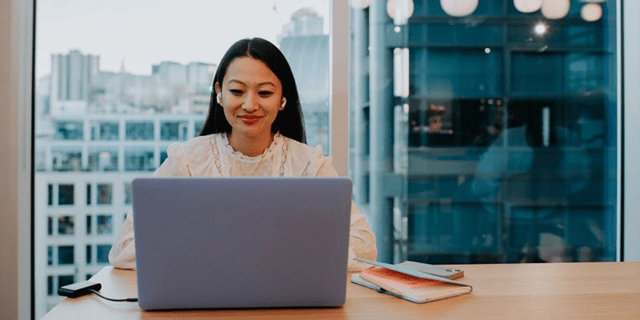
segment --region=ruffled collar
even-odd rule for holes
[[[283,137],[278,131],[274,136],[273,140],[269,147],[260,155],[252,157],[251,156],[247,156],[238,151],[233,150],[233,149],[230,145],[226,132],[221,135],[222,141],[222,148],[229,153],[229,155],[237,160],[245,162],[261,162],[264,158],[272,156],[279,148],[284,142]]]

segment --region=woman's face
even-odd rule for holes
[[[269,68],[266,64],[259,60],[249,57],[242,57],[232,60],[222,81],[221,87],[216,83],[216,92],[221,94],[219,103],[223,108],[225,116],[232,128],[231,135],[240,135],[245,138],[270,138],[272,125],[283,105],[282,85],[279,79]]]

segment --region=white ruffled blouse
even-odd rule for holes
[[[155,171],[154,176],[224,176],[286,176],[290,177],[303,176],[339,176],[331,163],[331,158],[324,156],[321,146],[314,148],[283,136],[279,133],[275,135],[272,144],[261,155],[254,157],[246,156],[239,152],[233,150],[228,141],[227,135],[223,133],[197,137],[182,143],[173,143],[167,148],[168,157],[159,168]],[[369,266],[352,259],[356,257],[375,261],[377,252],[375,238],[365,217],[352,201],[351,208],[351,216],[348,271],[359,271]],[[135,269],[135,254],[132,213],[129,213],[121,229],[109,254],[109,261],[114,267],[128,269]]]

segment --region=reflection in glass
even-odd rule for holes
[[[480,1],[476,10],[466,19],[452,18],[444,12],[437,1],[415,1],[415,12],[405,25],[397,28],[385,12],[386,1],[372,1],[367,9],[351,8],[351,75],[352,155],[351,175],[354,182],[354,199],[371,221],[378,240],[378,259],[392,263],[409,260],[433,263],[487,263],[577,261],[610,261],[616,258],[617,95],[616,1],[603,2],[603,15],[597,23],[580,19],[580,6],[573,6],[562,20],[541,19],[541,12],[525,13],[517,10],[512,1]],[[406,79],[394,71],[393,51],[409,49],[409,97],[392,90],[399,84],[406,85]],[[544,26],[544,30],[536,33],[536,26]]]

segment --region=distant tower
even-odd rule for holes
[[[85,55],[75,49],[66,54],[56,54],[52,55],[52,68],[50,86],[50,105],[52,114],[58,113],[79,112],[84,112],[89,97],[90,87],[99,72],[99,56]]]

